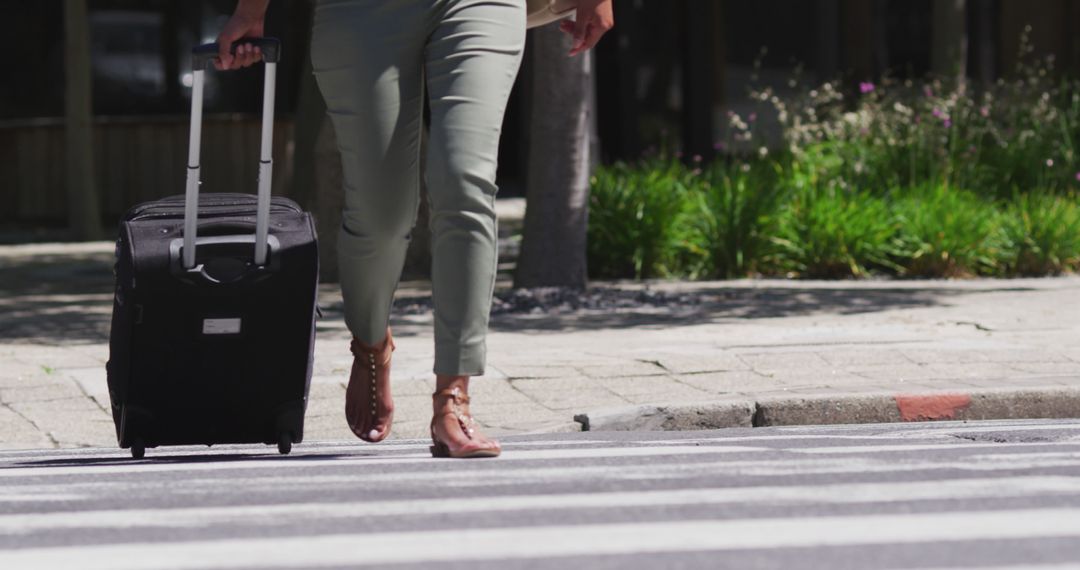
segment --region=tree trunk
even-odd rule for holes
[[[966,0],[933,0],[932,26],[931,67],[934,73],[943,77],[954,77],[959,84],[965,81],[968,44],[966,20]]]
[[[571,47],[570,38],[553,25],[535,29],[532,47],[533,84],[529,164],[527,177],[526,208],[522,246],[514,277],[514,287],[567,286],[584,289],[587,283],[586,246],[590,168],[590,136],[595,115],[592,108],[593,68],[592,52],[570,58],[565,55]]]
[[[86,0],[64,0],[65,64],[66,159],[68,215],[69,223],[74,240],[93,240],[102,238],[100,209],[95,186],[92,134],[92,106],[89,26]]]

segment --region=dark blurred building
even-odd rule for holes
[[[931,70],[937,4],[948,0],[615,0],[617,26],[596,50],[598,121],[603,160],[630,159],[658,146],[708,157],[724,132],[725,112],[749,110],[748,88],[752,82],[784,92],[797,68],[803,84],[838,79],[849,88],[887,72],[896,77],[922,77]],[[132,203],[182,191],[191,73],[187,54],[192,46],[213,40],[235,5],[235,0],[89,0],[94,91],[96,176],[106,215],[112,220]],[[0,223],[64,223],[63,159],[63,71],[62,0],[1,0],[0,20],[9,24],[2,40],[7,55],[0,63],[0,202]],[[1055,53],[1059,71],[1080,73],[1080,0],[966,0],[961,32],[967,41],[966,74],[974,80],[994,80],[1015,68],[1020,32],[1029,24],[1037,53]],[[254,179],[261,70],[254,69],[226,74],[209,73],[204,177],[208,185],[239,190]],[[266,30],[284,39],[285,55],[279,73],[277,157],[288,156],[306,56],[311,0],[272,0]],[[528,54],[506,118],[500,167],[500,195],[521,195],[528,127]],[[275,192],[284,189],[290,169],[279,166],[275,171]]]

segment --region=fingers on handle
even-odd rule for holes
[[[233,61],[233,57],[231,53],[232,40],[224,35],[220,35],[218,39],[219,49],[218,58],[213,62],[216,69],[220,70],[229,69]]]

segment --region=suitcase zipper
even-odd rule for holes
[[[208,207],[204,207],[199,210],[198,215],[199,219],[234,216],[245,216],[253,217],[255,213],[249,210],[238,210],[234,208],[214,210]],[[178,211],[172,210],[163,212],[161,211],[136,214],[125,218],[126,221],[140,221],[154,219],[183,218],[184,214],[182,209]],[[296,210],[291,208],[279,208],[271,207],[271,213],[300,213]]]
[[[123,219],[128,221],[157,218],[164,218],[178,215],[182,217],[184,213],[183,197],[181,196],[137,205],[130,209]],[[199,207],[199,216],[218,214],[241,214],[245,213],[258,204],[253,196],[252,199],[238,199],[228,202],[203,206]],[[271,211],[279,213],[304,213],[300,207],[287,198],[279,197],[276,201],[271,203]],[[177,206],[173,207],[169,204],[163,202],[177,202]],[[245,207],[245,211],[237,211],[237,207]]]

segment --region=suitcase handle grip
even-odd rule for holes
[[[273,168],[272,149],[277,61],[280,55],[280,41],[274,38],[246,38],[237,43],[249,42],[260,45],[265,57],[263,103],[257,200],[254,256],[256,265],[261,266],[267,264],[271,185]],[[200,177],[200,157],[202,130],[203,100],[206,69],[206,63],[213,59],[217,52],[216,44],[206,44],[193,49],[193,76],[191,106],[191,118],[185,202],[183,267],[190,269],[195,266],[195,258]]]
[[[282,248],[276,236],[270,235],[267,240],[268,257],[269,263],[265,266],[247,264],[243,270],[236,273],[235,278],[223,280],[208,273],[207,263],[198,263],[193,267],[184,267],[183,262],[184,239],[179,237],[170,241],[170,272],[175,276],[183,279],[199,281],[212,284],[233,282],[250,277],[259,277],[280,271],[280,257],[274,254]],[[238,248],[249,251],[251,246],[255,244],[255,236],[251,234],[223,235],[198,237],[196,243],[199,248],[213,249],[217,246],[232,250],[233,255],[225,254],[239,262],[240,258],[235,257]],[[210,254],[211,265],[216,256]]]
[[[231,45],[230,52],[235,54],[238,46],[244,44],[254,45],[260,49],[264,61],[268,63],[275,63],[279,61],[281,43],[279,39],[271,37],[261,38],[243,38],[238,40]],[[219,44],[215,42],[201,45],[192,49],[192,69],[206,69],[213,60],[217,59],[220,51]]]

